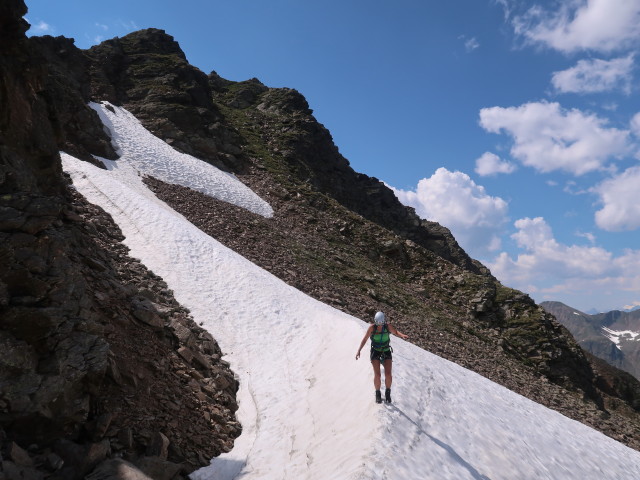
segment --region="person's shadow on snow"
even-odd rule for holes
[[[213,467],[209,466],[204,468],[203,472],[196,471],[189,477],[201,480],[207,478],[214,478],[222,480],[231,480],[239,476],[242,470],[246,466],[246,461],[229,458],[223,458],[217,457],[212,460]]]
[[[462,466],[469,471],[469,473],[473,476],[474,480],[491,480],[490,478],[482,474],[472,465],[466,461],[449,445],[424,431],[421,426],[412,419],[403,411],[394,404],[391,404],[386,406],[391,410],[396,411],[410,422],[416,427],[418,433],[427,437],[437,445],[443,449],[452,457],[454,461]]]

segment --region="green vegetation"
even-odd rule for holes
[[[497,282],[496,295],[495,299],[498,304],[503,304],[505,301],[513,299],[517,295],[522,293],[512,288],[506,287]]]
[[[129,72],[137,77],[161,77],[165,76],[170,72],[175,72],[177,66],[186,67],[189,65],[177,55],[156,54],[146,55],[134,55],[130,57],[134,60],[129,64]]]

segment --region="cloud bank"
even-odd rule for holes
[[[617,257],[603,248],[591,245],[595,238],[591,235],[577,233],[588,240],[589,245],[565,245],[556,240],[550,227],[542,217],[518,219],[514,224],[517,230],[511,237],[524,252],[513,258],[503,251],[487,265],[495,276],[504,284],[531,293],[537,301],[562,299],[576,308],[586,309],[596,306],[606,311],[638,300],[638,293],[640,289],[640,250],[627,250]],[[584,305],[590,299],[601,303],[597,305]]]

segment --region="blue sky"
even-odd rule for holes
[[[366,1],[241,0],[215,1],[120,1],[99,2],[27,0],[32,35],[62,35],[74,38],[80,49],[143,28],[162,28],[177,39],[191,63],[207,73],[214,70],[226,78],[238,81],[256,77],[270,87],[293,87],[305,95],[317,119],[331,131],[337,146],[355,170],[378,178],[394,188],[399,198],[422,216],[449,227],[465,250],[488,266],[501,282],[529,293],[537,301],[558,300],[582,310],[610,310],[640,305],[640,154],[640,109],[639,94],[640,0],[530,0]]]

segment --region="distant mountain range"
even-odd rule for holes
[[[629,311],[614,310],[609,312],[593,314],[585,313],[559,302],[544,302],[540,304],[548,313],[553,314],[572,334],[576,340],[584,349],[614,366],[630,373],[640,379],[640,309],[636,308]]]
[[[592,308],[584,312],[590,315],[597,315],[604,312],[602,312],[594,308]],[[628,312],[633,312],[639,310],[640,310],[640,306],[635,306],[635,307],[628,309],[623,309],[619,311]]]

